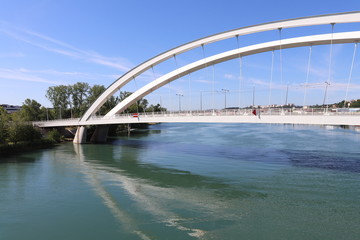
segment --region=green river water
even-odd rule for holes
[[[107,144],[93,144],[75,145],[67,142],[54,148],[16,155],[0,161],[0,240],[60,240],[164,239],[344,239],[360,239],[360,132],[347,129],[313,126],[240,124],[200,124],[164,124],[154,125],[145,130],[132,132],[130,136],[113,139]]]

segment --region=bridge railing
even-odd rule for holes
[[[199,111],[200,110],[191,111],[180,111],[152,112],[135,113],[117,114],[110,117],[98,116],[94,116],[90,119],[94,120],[107,119],[132,118],[140,118],[163,117],[200,116],[230,116],[253,115],[317,115],[360,115],[360,109],[344,109],[316,108],[311,108],[305,109],[301,108],[258,108],[254,109],[232,109],[210,110],[205,110]]]
[[[272,115],[277,116],[281,115],[286,116],[302,116],[317,115],[332,116],[337,115],[348,116],[353,115],[360,116],[360,108],[306,108],[308,109],[300,108],[257,108],[252,109],[228,109],[206,110],[198,111],[200,110],[190,111],[179,111],[153,112],[133,113],[117,114],[110,117],[98,116],[92,116],[89,120],[97,121],[106,120],[117,119],[142,118],[142,119],[146,118],[151,119],[149,118],[168,117],[186,117],[217,116],[262,116],[266,115],[268,116]],[[55,125],[59,122],[59,125],[80,125],[80,118],[72,118],[70,119],[58,119],[45,121],[41,121],[33,122],[33,124],[40,127],[47,125]]]

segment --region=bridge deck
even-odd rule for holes
[[[155,113],[127,114],[117,115],[107,118],[100,116],[93,117],[85,122],[81,122],[80,119],[67,119],[47,121],[38,122],[34,122],[34,125],[41,127],[77,126],[96,125],[122,124],[133,123],[149,123],[180,122],[185,122],[194,123],[198,122],[219,123],[256,123],[279,124],[298,124],[321,125],[360,125],[360,112],[327,112],[326,110],[318,111],[298,111],[296,112],[288,110],[284,111],[278,110],[261,110],[260,115],[258,110],[257,115],[253,115],[252,110],[228,110],[226,111],[201,111],[175,112]]]

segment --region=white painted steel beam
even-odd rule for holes
[[[110,118],[98,118],[90,119],[83,125],[107,125],[116,124],[139,123],[251,123],[274,124],[294,124],[317,125],[337,125],[360,126],[360,114],[355,114],[351,115],[347,114],[330,115],[322,114],[314,115],[310,114],[306,115],[261,115],[260,117],[250,114],[246,115],[242,114],[236,115],[203,115],[199,116],[188,114],[163,114],[159,115],[140,115],[138,119],[131,116],[126,117],[122,116]],[[69,126],[80,126],[79,122],[63,120],[48,122],[37,122],[33,124],[40,127]]]
[[[360,22],[360,11],[352,12],[315,16],[299,18],[266,23],[232,30],[220,33],[199,39],[174,48],[158,55],[148,60],[132,69],[119,78],[111,85],[104,92],[90,107],[81,119],[82,122],[87,121],[91,116],[95,114],[98,110],[107,100],[110,97],[130,81],[147,70],[172,57],[200,46],[230,38],[238,36],[246,35],[261,32],[274,30],[282,28],[291,28],[307,26],[322,25],[334,23],[345,23]]]
[[[192,63],[177,69],[162,76],[139,89],[125,99],[105,115],[105,117],[110,117],[118,113],[120,113],[140,99],[159,88],[176,79],[209,66],[236,58],[240,56],[244,56],[275,50],[281,48],[283,49],[299,47],[310,45],[315,45],[330,44],[331,41],[333,44],[344,43],[348,43],[360,41],[360,30],[355,32],[350,32],[331,34],[326,34],[302,37],[273,41],[249,46],[224,52]]]

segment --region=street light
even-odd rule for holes
[[[253,93],[252,106],[255,106],[255,86],[253,86]]]
[[[331,84],[329,82],[325,81],[326,86],[325,87],[325,92],[324,96],[323,105],[325,105],[327,94],[328,86]]]
[[[226,89],[221,89],[222,92],[224,92],[225,100],[225,111],[227,106],[226,103],[226,93],[230,91]]]
[[[181,110],[181,97],[185,95],[182,94],[176,94],[179,98],[179,113]]]
[[[202,95],[203,91],[200,91],[200,109],[202,112]]]

